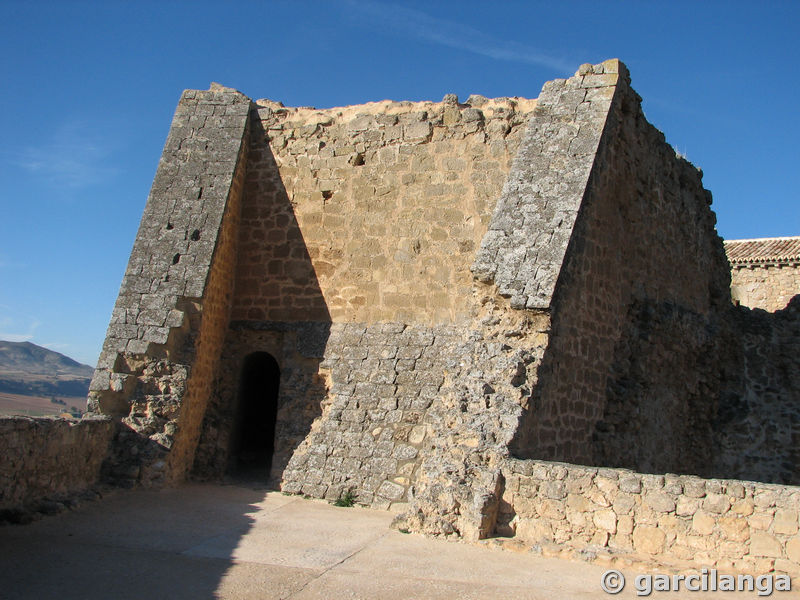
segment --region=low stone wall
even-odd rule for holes
[[[800,488],[733,480],[703,479],[693,476],[643,474],[621,469],[591,468],[560,463],[510,459],[504,464],[505,487],[498,517],[498,533],[511,534],[527,545],[558,544],[577,551],[628,555],[655,565],[699,568],[705,566],[760,574],[777,571],[800,576],[800,538],[799,534]]]
[[[64,499],[86,490],[98,482],[101,464],[108,451],[109,443],[113,436],[114,424],[108,417],[90,417],[77,421],[54,418],[0,417],[0,518],[5,513],[31,508],[36,510],[42,501]]]

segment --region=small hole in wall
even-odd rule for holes
[[[173,256],[172,263],[174,265],[178,263],[180,259],[180,254],[178,253]]]
[[[354,166],[362,166],[365,164],[365,160],[363,154],[359,153],[358,153],[352,158],[351,163]]]
[[[200,187],[198,192],[197,199],[201,199],[203,194],[203,187]]]
[[[167,231],[168,230],[172,230],[174,227],[172,223],[170,222],[168,222],[166,226]]]
[[[329,190],[322,190],[321,193],[324,200],[326,201],[332,198],[334,192]]]
[[[191,241],[198,241],[200,238],[200,231],[196,228],[192,233],[190,237]]]

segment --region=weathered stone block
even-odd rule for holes
[[[644,525],[635,526],[632,537],[633,539],[633,545],[636,551],[655,555],[663,552],[666,539],[665,533],[658,528]]]
[[[715,494],[708,494],[703,501],[703,508],[709,512],[717,514],[722,514],[728,511],[731,505],[729,499],[726,495],[713,493]]]
[[[763,531],[753,531],[750,536],[749,553],[750,555],[759,557],[780,558],[782,554],[780,542],[773,536]]]
[[[657,512],[665,513],[674,511],[676,507],[675,501],[668,494],[661,492],[650,492],[645,495],[645,501],[650,508]]]
[[[595,512],[593,515],[593,521],[596,526],[605,531],[613,535],[617,530],[617,516],[612,509],[603,509]]]
[[[404,486],[388,481],[384,481],[376,491],[376,495],[392,501],[400,499],[405,490]]]
[[[775,513],[773,521],[773,532],[778,534],[795,535],[798,531],[798,511],[789,509],[778,509]]]
[[[637,494],[641,492],[641,481],[639,478],[631,476],[624,476],[620,477],[619,484],[619,489],[624,492],[628,493]]]
[[[692,521],[692,529],[699,534],[704,535],[709,535],[713,533],[716,524],[716,520],[713,516],[703,512],[698,512],[694,514]]]
[[[720,531],[726,539],[739,542],[744,542],[749,538],[750,534],[749,527],[746,519],[741,517],[720,517],[718,523]]]
[[[800,564],[800,537],[795,536],[786,542],[785,550],[787,558],[797,564]]]
[[[768,530],[773,520],[773,514],[771,513],[757,512],[748,517],[748,523],[752,529],[763,530]]]

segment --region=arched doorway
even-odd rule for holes
[[[266,352],[254,352],[245,357],[239,380],[237,420],[237,434],[234,439],[232,462],[233,470],[239,475],[264,477],[265,480],[269,475],[273,456],[280,376],[280,370],[277,362],[273,356]]]

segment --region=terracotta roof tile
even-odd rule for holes
[[[800,261],[800,235],[791,237],[764,238],[756,239],[732,240],[724,241],[725,250],[731,264],[774,262],[795,262]]]

